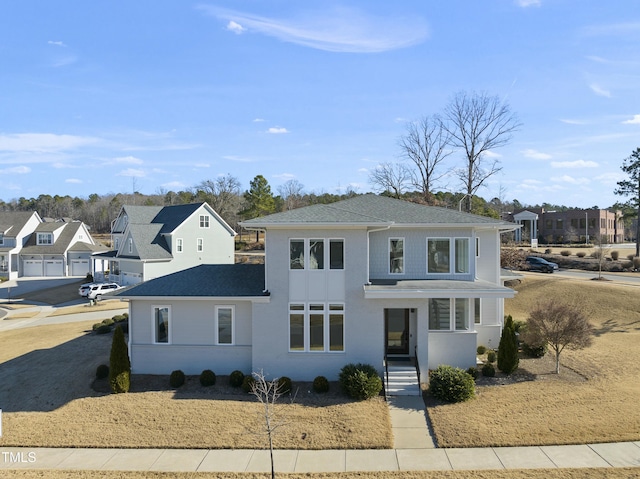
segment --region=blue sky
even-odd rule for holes
[[[505,99],[523,124],[509,145],[492,152],[504,168],[477,193],[487,199],[500,195],[528,204],[546,202],[581,207],[607,207],[620,199],[612,193],[622,176],[620,165],[640,144],[640,11],[636,0],[603,1],[559,0],[344,1],[304,2],[294,0],[195,2],[181,0],[83,1],[24,0],[2,4],[0,22],[0,200],[41,195],[86,195],[138,191],[149,194],[163,190],[184,190],[219,175],[232,174],[248,189],[250,179],[262,173],[274,190],[289,179],[296,179],[310,192],[370,191],[369,171],[381,163],[399,161],[398,138],[404,133],[406,123],[441,111],[456,91],[483,92]],[[463,189],[451,175],[439,188],[455,192]],[[462,158],[453,154],[451,167]]]

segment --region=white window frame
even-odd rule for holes
[[[210,216],[205,214],[201,214],[200,216],[199,214],[199,227],[205,229],[210,227]]]
[[[346,257],[345,244],[346,243],[344,238],[327,238],[328,246],[328,258],[329,270],[340,271],[345,269],[345,261]],[[331,252],[331,243],[342,243],[342,267],[333,267],[331,260],[332,259]]]
[[[114,241],[114,250],[117,251],[118,251],[119,247],[119,238],[115,238]]]
[[[346,349],[345,326],[346,317],[345,310],[345,304],[341,302],[325,302],[320,301],[307,303],[299,302],[290,302],[288,309],[289,314],[288,325],[288,344],[290,353],[333,354],[339,354],[344,353]],[[323,321],[322,330],[322,349],[311,349],[311,315],[317,315],[321,313]],[[292,349],[291,344],[291,314],[301,315],[303,320],[302,327],[302,349]],[[331,350],[331,315],[340,315],[342,318],[342,349],[338,350]],[[312,306],[322,306],[322,310],[318,309],[311,310]],[[303,309],[293,309],[294,306]]]
[[[427,259],[426,270],[427,274],[432,275],[469,275],[471,272],[471,237],[461,236],[454,237],[428,237],[426,240],[426,255]],[[448,261],[448,272],[429,272],[429,241],[442,241],[444,240],[448,241],[449,256]],[[457,255],[456,248],[456,244],[458,240],[467,240],[467,265],[466,263],[467,271],[465,272],[456,272]]]
[[[42,233],[44,232],[41,232],[37,233],[37,245],[53,245],[54,241],[53,240],[53,233],[48,232]]]
[[[288,261],[288,267],[289,271],[302,271],[304,270],[317,272],[336,271],[344,271],[346,259],[345,238],[333,238],[317,237],[315,236],[310,238],[289,238]],[[323,245],[322,268],[312,268],[310,263],[312,242],[322,242]],[[342,244],[342,266],[339,268],[332,267],[331,260],[331,243],[338,242]],[[293,242],[302,243],[302,248],[301,257],[296,262],[292,261],[292,252],[291,248]],[[296,268],[292,267],[293,263],[302,267]]]
[[[129,238],[128,241],[128,251],[129,253],[133,253],[133,243],[132,238]]]
[[[216,305],[215,308],[215,344],[221,346],[231,346],[235,345],[235,305]],[[231,342],[227,343],[221,343],[219,335],[219,310],[231,310]]]
[[[454,259],[452,253],[452,238],[448,237],[428,237],[426,241],[426,253],[427,263],[426,268],[427,274],[436,275],[451,274],[452,268],[452,259]],[[429,261],[430,254],[429,249],[429,243],[432,241],[448,241],[448,270],[440,272],[433,272],[429,271],[430,262]]]
[[[152,343],[155,345],[167,345],[171,344],[172,338],[172,320],[171,305],[153,305],[151,310],[152,332]],[[167,320],[168,326],[166,334],[167,336],[167,342],[157,342],[157,333],[156,329],[157,325],[156,320],[156,310],[167,308]]]
[[[289,271],[299,271],[306,270],[307,254],[306,255],[307,245],[307,241],[302,238],[289,238],[288,260],[289,264]],[[294,242],[298,243],[302,242],[302,250],[301,261],[296,261],[295,264],[300,264],[301,268],[293,268],[292,266],[294,263],[291,256],[292,252],[292,243]]]
[[[474,303],[473,301],[474,309],[473,314],[474,320],[474,324],[477,325],[481,325],[482,323],[482,299],[480,298],[474,298]],[[476,318],[478,319],[476,322]]]
[[[197,238],[197,252],[203,252],[204,250],[204,243],[203,238]]]
[[[388,260],[388,273],[391,275],[404,275],[406,270],[405,265],[405,256],[406,248],[405,250],[406,243],[404,237],[389,237],[388,240],[388,252],[387,256]],[[402,270],[399,272],[393,272],[392,270],[391,257],[392,249],[391,245],[392,241],[402,241]]]
[[[176,241],[176,252],[178,253],[182,253],[183,251],[183,238],[177,238]]]
[[[429,298],[429,302],[431,299],[438,300],[449,300],[449,325],[448,329],[431,329],[430,324],[432,319],[428,317],[429,332],[451,332],[460,333],[473,332],[475,331],[474,326],[476,324],[473,317],[473,312],[471,300],[472,298],[452,298],[443,297],[439,298]],[[466,310],[467,314],[466,323],[467,329],[456,329],[456,300],[463,300],[467,301],[467,306]],[[428,308],[428,313],[431,314],[430,308]]]

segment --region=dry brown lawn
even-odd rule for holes
[[[597,330],[594,344],[586,350],[564,352],[562,358],[563,369],[560,376],[553,374],[553,361],[551,357],[540,360],[521,360],[520,369],[532,368],[537,380],[499,386],[480,386],[475,400],[459,404],[437,405],[428,409],[439,447],[540,445],[607,442],[640,440],[640,409],[637,404],[640,392],[640,287],[618,286],[608,282],[564,279],[553,276],[541,276],[529,274],[518,287],[516,298],[505,301],[505,313],[513,316],[515,320],[526,320],[529,311],[542,301],[549,299],[556,301],[574,301],[586,308]]]
[[[3,435],[0,439],[0,446],[171,448],[267,448],[266,437],[260,433],[264,420],[259,403],[251,396],[226,386],[226,377],[219,377],[216,385],[210,388],[201,387],[197,377],[189,378],[186,385],[177,390],[169,389],[168,377],[133,376],[131,393],[115,395],[94,390],[91,385],[98,364],[108,363],[111,335],[89,334],[91,323],[83,322],[12,330],[0,334],[0,378],[0,401],[3,406]],[[283,402],[277,409],[284,424],[275,436],[275,447],[299,449],[352,448],[392,448],[392,437],[388,410],[383,400],[378,398],[363,402],[351,402],[337,392],[321,395],[309,391],[309,384],[303,384],[293,403]]]

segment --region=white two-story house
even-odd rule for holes
[[[207,203],[194,203],[190,204],[169,206],[141,206],[125,205],[112,223],[111,234],[112,250],[102,254],[94,255],[92,268],[94,276],[98,280],[107,277],[111,281],[124,285],[134,284],[202,264],[222,264],[234,262],[235,232]]]
[[[43,221],[37,212],[16,212],[4,211],[0,213],[0,277],[10,280],[17,279],[20,275],[20,264],[19,257],[20,253],[36,228]]]
[[[261,370],[272,376],[286,375],[295,380],[311,380],[319,374],[334,380],[345,363],[369,363],[382,370],[385,358],[412,359],[420,364],[421,382],[427,382],[427,371],[443,363],[465,368],[475,365],[477,345],[497,347],[501,333],[504,299],[513,297],[514,291],[504,286],[500,266],[500,234],[518,228],[514,224],[474,215],[368,194],[332,204],[314,205],[243,222],[245,228],[265,232],[265,265],[204,265],[140,285],[118,294],[130,300],[130,351],[133,373],[169,374],[174,368],[195,375],[208,368],[225,375],[237,368],[247,373]]]

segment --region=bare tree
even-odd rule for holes
[[[251,392],[258,400],[262,404],[265,423],[264,432],[267,436],[270,450],[271,472],[272,479],[275,479],[275,473],[273,451],[273,436],[276,430],[286,424],[278,418],[276,407],[277,402],[283,394],[278,378],[268,381],[265,376],[262,370],[261,371],[252,373],[254,380],[251,387]]]
[[[527,344],[547,344],[555,351],[556,367],[556,374],[560,373],[560,356],[565,348],[576,350],[585,348],[591,344],[594,328],[581,308],[568,304],[551,301],[547,301],[531,311],[523,339]]]
[[[471,198],[487,179],[502,169],[497,158],[488,158],[487,153],[492,150],[504,146],[510,142],[512,135],[520,126],[515,114],[511,113],[510,107],[496,96],[461,91],[457,93],[446,107],[444,115],[446,121],[443,126],[450,136],[450,146],[464,150],[467,167],[458,169],[458,177],[463,184],[467,195],[466,202],[466,211],[471,212]]]
[[[453,152],[449,149],[450,134],[439,117],[433,116],[423,118],[416,122],[407,122],[405,135],[400,138],[399,145],[402,151],[402,156],[408,159],[415,165],[415,169],[412,173],[412,184],[421,191],[426,202],[432,205],[432,190],[436,182],[446,175],[449,171],[441,171],[442,162]]]
[[[286,182],[277,188],[278,192],[284,203],[284,208],[288,211],[304,206],[304,185],[295,179],[291,179]]]
[[[387,192],[396,198],[400,198],[405,193],[412,181],[412,173],[405,163],[392,163],[388,162],[375,166],[377,167],[369,172],[369,181],[371,185],[383,192]]]
[[[240,187],[240,183],[238,179],[230,174],[218,177],[214,180],[204,180],[196,187],[197,195],[200,199],[205,201],[230,225],[235,226],[237,213],[240,208],[241,198]]]

